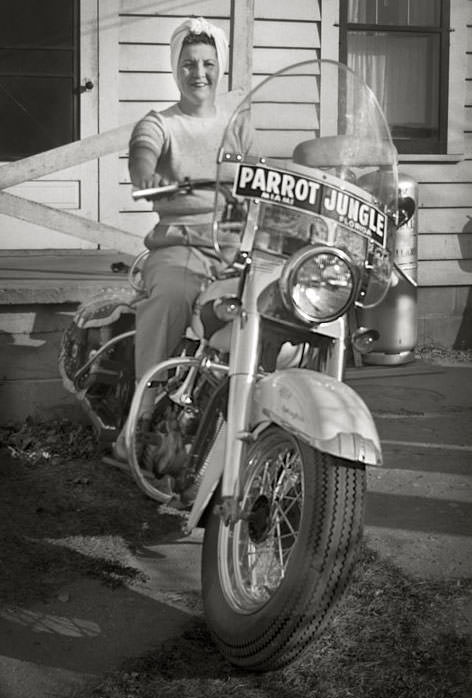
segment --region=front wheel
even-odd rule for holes
[[[275,426],[266,430],[248,450],[242,488],[243,519],[227,527],[215,513],[210,517],[205,531],[202,561],[202,588],[206,619],[211,633],[219,649],[233,664],[253,670],[265,671],[279,668],[293,661],[313,640],[323,627],[345,587],[353,567],[362,532],[365,488],[365,469],[360,465],[316,451],[281,428]]]

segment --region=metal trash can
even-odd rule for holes
[[[362,356],[364,363],[378,365],[398,365],[414,361],[417,338],[417,288],[401,275],[397,283],[391,286],[383,302],[375,308],[362,310],[359,318],[362,326],[378,330],[380,336],[374,347],[373,351]],[[399,198],[404,200],[406,207],[414,203],[415,211],[409,220],[397,229],[394,260],[400,269],[415,282],[417,281],[417,221],[418,187],[417,182],[407,175],[399,173]]]

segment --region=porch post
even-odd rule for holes
[[[231,5],[230,57],[229,66],[229,86],[231,90],[235,90],[240,89],[247,90],[251,88],[252,74],[253,38],[254,26],[254,0],[232,0]]]
[[[120,20],[119,11],[120,5],[119,0],[108,0],[98,3],[98,32],[100,85],[99,96],[99,132],[103,133],[119,127],[119,38]],[[99,163],[99,221],[119,227],[120,191],[120,162],[119,157],[120,151],[100,156]],[[130,124],[128,138],[131,133],[132,128]],[[127,143],[121,151],[127,149]]]

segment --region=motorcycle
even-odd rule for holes
[[[229,120],[220,148],[214,182],[181,182],[133,193],[133,197],[154,200],[166,196],[184,196],[199,186],[214,188],[213,247],[224,269],[203,291],[196,304],[192,323],[177,355],[149,369],[135,387],[133,363],[134,312],[143,290],[139,274],[145,251],[130,268],[130,288],[106,292],[79,309],[64,337],[59,366],[66,386],[76,394],[104,441],[113,441],[126,419],[126,441],[130,470],[138,486],[153,499],[183,516],[185,532],[204,527],[202,558],[202,592],[207,625],[218,648],[234,664],[257,672],[275,669],[291,663],[313,642],[329,619],[348,582],[362,536],[367,466],[382,466],[381,445],[372,416],[362,399],[343,380],[347,363],[373,348],[378,332],[358,325],[359,310],[378,305],[401,272],[393,263],[395,230],[411,212],[411,202],[398,202],[397,156],[386,120],[373,93],[360,78],[344,65],[328,61],[308,61],[287,67],[264,80],[243,98]],[[265,116],[275,102],[292,101],[293,86],[304,84],[304,104],[297,105],[293,135],[298,142],[281,141],[277,127],[267,127]],[[258,141],[249,155],[234,148],[238,134],[249,116]],[[146,391],[158,389],[151,418],[141,419],[140,408]]]

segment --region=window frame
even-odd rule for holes
[[[348,22],[348,0],[339,0],[339,57],[340,61],[347,64],[347,37],[348,31],[394,33],[407,33],[439,36],[439,62],[440,68],[438,78],[439,82],[438,125],[438,138],[421,139],[409,138],[392,138],[399,153],[416,155],[439,155],[448,153],[449,107],[450,96],[449,91],[449,66],[451,46],[450,38],[451,28],[451,0],[441,0],[440,19],[439,26],[379,24],[353,23]]]

